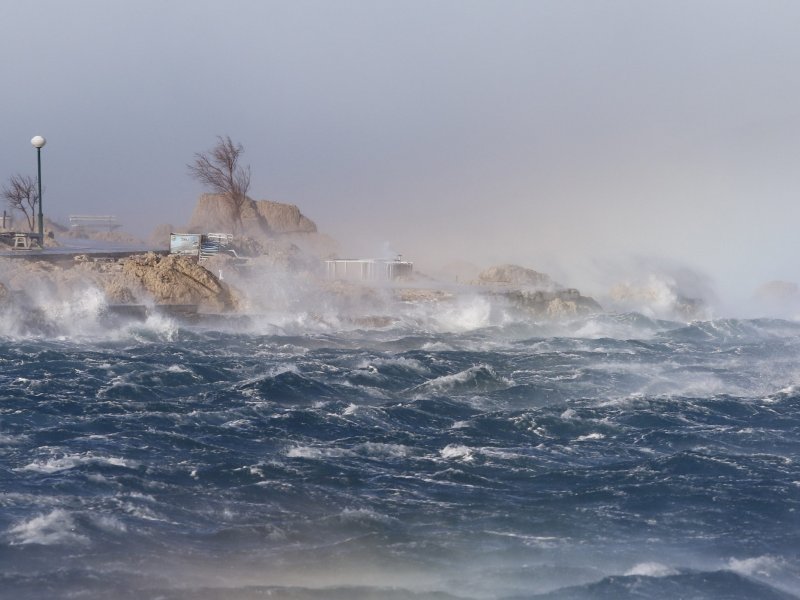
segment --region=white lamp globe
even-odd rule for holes
[[[40,149],[45,146],[46,142],[45,138],[37,135],[31,139],[31,143],[35,148]]]

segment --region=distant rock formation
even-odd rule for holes
[[[593,298],[581,295],[578,290],[561,286],[546,274],[514,264],[505,264],[488,268],[479,274],[476,284],[482,286],[491,286],[493,292],[507,299],[513,307],[539,318],[560,319],[599,312],[603,309]]]
[[[316,233],[317,228],[313,221],[304,216],[295,205],[262,200],[254,201],[248,198],[242,209],[240,224],[233,206],[224,196],[213,194],[204,194],[199,199],[188,225],[189,230],[195,232],[221,231],[259,238],[285,234]]]
[[[553,319],[559,319],[601,312],[603,307],[592,298],[581,294],[576,288],[551,291],[541,290],[536,291],[516,290],[505,292],[504,295],[515,308],[528,312],[535,316]]]
[[[311,257],[326,258],[337,255],[339,251],[339,244],[330,236],[318,232],[316,224],[310,219],[302,214],[297,206],[264,200],[256,201],[248,199],[242,210],[240,223],[231,204],[221,196],[213,194],[204,194],[199,199],[188,225],[184,231],[198,233],[218,232],[233,233],[236,237],[234,245],[244,250],[245,255],[258,255],[258,245],[279,243],[298,248]],[[253,251],[246,251],[249,246]]]
[[[286,204],[264,200],[254,202],[257,213],[264,219],[270,232],[281,234],[306,233],[317,233],[317,227],[315,223],[302,214],[297,206],[290,204]]]

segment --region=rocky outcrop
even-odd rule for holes
[[[541,290],[533,291],[519,290],[509,291],[503,294],[510,302],[513,307],[530,313],[534,316],[554,319],[567,318],[576,316],[601,312],[603,308],[593,298],[581,295],[577,289],[565,289],[563,290],[549,291]]]
[[[79,304],[92,289],[110,305],[130,304],[187,305],[202,312],[218,313],[239,310],[240,304],[239,297],[228,284],[190,258],[175,256],[162,256],[152,253],[133,255],[120,260],[94,258],[89,255],[78,255],[72,262],[0,259],[0,272],[2,279],[0,286],[0,306],[19,304],[21,295],[31,298],[29,304],[41,303],[53,310],[63,302],[78,299]]]
[[[511,264],[505,264],[488,268],[479,274],[476,283],[480,285],[501,284],[499,285],[518,287],[528,287],[540,289],[552,289],[556,286],[551,278],[547,275],[534,270]]]
[[[290,204],[286,204],[264,200],[254,202],[257,213],[266,221],[269,231],[280,234],[307,233],[316,233],[317,229],[316,224],[302,214],[297,206]]]
[[[304,216],[296,205],[274,202],[265,200],[257,201],[248,198],[242,207],[241,214],[239,219],[233,204],[222,195],[212,194],[204,194],[199,199],[188,225],[190,231],[199,232],[220,231],[258,238],[287,234],[300,234],[317,233],[317,228],[313,221]]]
[[[204,194],[200,196],[187,226],[187,230],[191,232],[235,232],[240,233],[241,225],[238,221],[233,203],[224,197],[216,194]]]
[[[479,274],[476,284],[482,286],[489,286],[492,294],[502,297],[515,309],[538,318],[559,319],[600,312],[603,308],[593,298],[581,295],[577,289],[563,288],[546,274],[514,264],[505,264],[488,268]]]
[[[142,291],[157,304],[172,304],[197,305],[205,310],[218,311],[228,311],[237,309],[237,301],[228,285],[221,281],[212,273],[189,258],[174,255],[160,256],[152,252],[146,254],[133,256],[124,261],[120,274],[109,282],[106,288],[106,294],[113,299],[121,302],[140,297]]]

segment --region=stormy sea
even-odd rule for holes
[[[455,599],[800,598],[800,322],[767,319],[682,322],[653,319],[637,313],[595,315],[557,324],[490,318],[401,319],[369,327],[308,320],[246,319],[205,323],[184,322],[159,314],[126,323],[104,317],[102,307],[43,316],[43,327],[20,330],[7,320],[0,326],[0,598],[242,599]]]

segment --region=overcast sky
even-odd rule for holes
[[[737,287],[748,291],[769,278],[800,281],[800,1],[561,0],[215,1],[5,0],[0,6],[0,179],[17,172],[35,173],[35,154],[29,139],[38,133],[49,140],[43,152],[44,213],[63,219],[70,213],[117,214],[133,232],[146,233],[159,223],[185,224],[202,188],[185,171],[195,152],[211,148],[217,135],[228,135],[245,146],[244,161],[252,166],[251,197],[295,203],[326,232],[341,240],[347,254],[375,254],[386,245],[423,264],[460,257],[484,263],[512,261],[570,278],[570,266],[597,264],[618,257],[651,257],[688,265],[710,274],[724,291]]]

